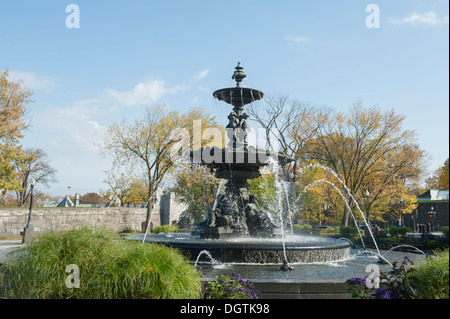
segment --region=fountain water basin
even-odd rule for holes
[[[160,244],[178,249],[192,261],[199,263],[210,263],[212,259],[219,263],[229,263],[245,265],[281,265],[285,260],[283,242],[281,238],[262,238],[238,237],[223,239],[202,239],[199,235],[185,234],[173,234],[169,237],[164,234],[157,235],[153,234],[146,237],[145,241],[151,243]],[[347,260],[350,256],[350,249],[351,245],[348,242],[341,240],[302,235],[287,235],[284,239],[284,243],[286,251],[286,256],[290,264],[309,264]],[[136,234],[129,238],[135,240],[142,240],[142,234]],[[209,254],[201,254],[206,250]]]

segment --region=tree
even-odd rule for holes
[[[25,150],[26,160],[21,163],[16,163],[19,175],[18,178],[21,183],[21,188],[16,190],[17,205],[21,208],[28,201],[30,194],[30,181],[34,179],[37,184],[48,187],[51,183],[56,182],[55,175],[56,171],[57,170],[50,166],[47,153],[40,148],[34,149],[29,148]]]
[[[449,190],[449,159],[447,159],[442,167],[441,167],[434,172],[432,176],[427,179],[426,182],[427,188],[432,189],[445,190]]]
[[[48,207],[51,205],[59,202],[58,198],[42,192],[38,190],[34,190],[33,197],[33,205],[36,207]],[[29,198],[26,204],[29,205]]]
[[[103,197],[99,195],[100,194],[93,192],[89,192],[91,193],[87,193],[84,195],[80,196],[80,204],[107,204],[107,200]]]
[[[135,175],[143,174],[146,178],[146,183],[148,183],[148,190],[147,197],[149,200],[146,222],[146,228],[148,228],[150,221],[151,211],[156,195],[156,191],[166,175],[172,171],[175,163],[171,153],[173,146],[179,142],[179,137],[174,133],[184,128],[189,132],[195,132],[194,126],[201,122],[201,130],[217,125],[213,117],[203,109],[199,108],[194,108],[184,114],[177,111],[169,111],[164,107],[147,108],[144,118],[135,120],[131,125],[125,120],[121,123],[115,123],[108,128],[102,150],[106,153],[112,155],[114,159],[113,165],[115,169],[124,170],[131,175],[132,171]],[[190,134],[190,140],[193,140],[195,134]]]
[[[104,182],[109,185],[109,189],[106,191],[100,190],[100,194],[105,198],[109,198],[113,206],[116,197],[120,202],[120,206],[123,206],[127,203],[147,203],[148,199],[148,184],[145,175],[139,174],[138,175],[118,172],[120,167],[114,170],[106,171],[107,178]]]
[[[381,112],[377,107],[364,108],[359,101],[353,105],[348,114],[336,113],[326,121],[326,123],[317,130],[315,137],[307,142],[306,147],[305,158],[314,159],[328,167],[339,176],[347,188],[345,194],[347,202],[352,203],[352,196],[358,201],[364,202],[364,193],[368,190],[378,196],[393,196],[385,191],[393,185],[405,185],[412,181],[417,180],[424,171],[424,153],[417,144],[414,131],[405,130],[401,127],[405,117],[392,111]],[[348,226],[349,212],[345,209],[342,224]],[[397,192],[396,197],[402,197]]]
[[[0,191],[4,192],[18,190],[21,186],[20,180],[18,179],[19,173],[17,170],[17,165],[22,165],[28,160],[26,155],[19,144],[19,140],[23,137],[23,132],[28,126],[24,118],[27,112],[27,105],[33,101],[30,98],[32,93],[19,82],[13,82],[8,80],[9,73],[7,69],[6,71],[0,72]]]
[[[276,97],[272,96],[265,98],[264,107],[256,103],[249,104],[247,109],[253,120],[257,122],[265,131],[265,137],[269,148],[277,149],[298,161],[303,148],[307,141],[313,138],[319,128],[324,124],[326,119],[330,112],[328,108],[302,103],[296,100],[291,100],[286,96],[281,95]],[[279,145],[270,145],[273,138]],[[286,181],[291,178],[285,176]]]
[[[192,216],[194,222],[199,222],[206,218],[209,212],[213,207],[215,201],[218,185],[219,187],[219,180],[213,176],[207,167],[200,166],[186,166],[176,172],[175,179],[175,184],[171,191],[176,193],[179,200],[188,206],[187,212]]]
[[[313,160],[311,161],[302,163],[300,167],[301,171],[295,183],[295,187],[297,191],[298,197],[294,204],[299,207],[297,219],[305,223],[330,224],[338,224],[342,217],[342,213],[345,209],[345,202],[341,195],[344,192],[341,190],[340,181],[328,171],[314,164],[319,164]]]

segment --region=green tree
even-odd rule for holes
[[[192,216],[194,222],[199,222],[206,218],[209,212],[213,207],[215,201],[218,185],[219,187],[219,180],[212,175],[210,171],[206,167],[198,166],[186,166],[178,171],[175,176],[175,184],[171,191],[176,193],[179,200],[188,206],[187,212]]]
[[[273,217],[277,212],[277,198],[275,182],[276,180],[276,176],[270,173],[266,173],[255,179],[248,180],[250,193],[251,193],[257,196],[257,203],[260,208],[265,211],[272,214]]]

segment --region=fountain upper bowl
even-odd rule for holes
[[[250,88],[238,87],[234,87],[232,88],[226,88],[217,90],[213,94],[214,98],[232,105],[235,107],[243,107],[243,106],[262,99],[264,97],[264,93],[258,90]]]

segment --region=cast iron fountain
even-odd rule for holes
[[[345,241],[308,236],[284,236],[282,212],[277,213],[282,217],[275,220],[270,214],[258,208],[256,195],[250,194],[248,189],[249,185],[247,181],[261,176],[260,169],[275,161],[282,167],[293,160],[281,152],[253,147],[248,144],[247,137],[250,128],[248,122],[249,115],[244,112],[244,106],[262,99],[265,95],[261,91],[240,86],[246,76],[239,62],[232,77],[236,82],[236,87],[226,88],[215,91],[212,96],[233,106],[233,110],[228,117],[229,122],[226,127],[229,143],[223,150],[218,147],[209,147],[191,152],[189,156],[192,161],[210,168],[216,177],[226,182],[223,188],[217,195],[215,204],[206,220],[199,224],[196,232],[192,234],[154,235],[143,237],[147,241],[167,245],[181,250],[196,262],[201,261],[202,254],[222,263],[277,265],[283,264],[281,270],[292,270],[288,262],[301,264],[344,260],[350,257],[350,244]]]
[[[248,189],[249,185],[247,181],[261,176],[260,169],[267,165],[270,157],[274,158],[283,166],[293,160],[282,153],[256,148],[248,145],[247,136],[250,128],[247,121],[249,116],[244,110],[243,106],[261,99],[265,96],[261,91],[249,88],[241,87],[241,82],[246,76],[239,62],[232,77],[236,82],[236,87],[220,89],[213,93],[214,97],[233,106],[233,111],[228,115],[229,122],[226,128],[229,142],[225,149],[220,149],[216,147],[199,150],[191,154],[193,159],[200,151],[203,156],[206,152],[210,155],[206,158],[215,160],[207,160],[202,156],[201,165],[209,167],[217,178],[228,180],[223,191],[216,198],[216,205],[206,220],[199,225],[200,237],[204,239],[214,239],[244,237],[248,236],[253,237],[271,238],[279,234],[278,228],[267,213],[258,208],[256,196],[249,193]]]

